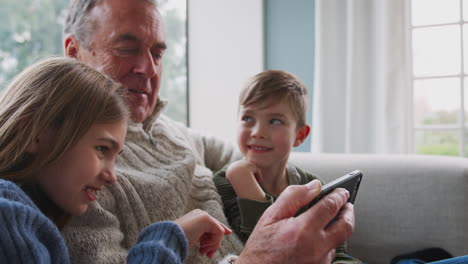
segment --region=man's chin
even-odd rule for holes
[[[140,123],[144,122],[148,117],[150,115],[145,112],[141,111],[132,111],[131,118],[133,122],[138,123]]]
[[[146,98],[142,99],[137,97],[137,98],[130,93],[131,94],[128,99],[130,111],[131,111],[131,120],[137,123],[141,123],[145,121],[151,113],[149,113]]]

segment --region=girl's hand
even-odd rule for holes
[[[207,212],[197,209],[196,209],[174,221],[184,232],[189,243],[189,248],[199,243],[200,246],[199,253],[206,256],[212,258],[220,246],[223,236],[231,234],[233,232],[219,221],[211,216]]]

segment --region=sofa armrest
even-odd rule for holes
[[[468,159],[457,157],[412,155],[338,154],[292,153],[290,161],[304,170],[319,175],[326,183],[355,169],[360,169],[363,173],[363,179],[355,203],[356,225],[355,231],[348,243],[349,252],[354,256],[368,263],[389,263],[391,258],[396,255],[428,247],[441,247],[456,255],[468,254]]]

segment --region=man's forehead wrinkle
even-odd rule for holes
[[[115,42],[124,41],[139,41],[138,37],[137,37],[134,35],[130,33],[124,33],[119,35],[114,38],[115,40]]]
[[[91,14],[102,23],[108,23],[117,24],[114,22],[121,22],[119,24],[127,24],[122,22],[129,19],[132,23],[128,23],[134,26],[140,26],[148,27],[148,23],[152,28],[157,28],[157,26],[165,26],[160,23],[162,19],[159,13],[155,7],[151,8],[144,8],[141,6],[138,7],[135,5],[130,6],[126,5],[120,1],[116,1],[109,4],[112,1],[101,1],[91,10]],[[147,18],[149,17],[153,18],[141,24],[143,18]],[[145,4],[145,1],[140,3]],[[105,21],[106,18],[109,21]]]
[[[145,43],[148,43],[156,38],[159,41],[165,42],[160,38],[164,38],[164,31],[162,37],[159,32],[164,29],[163,24],[160,17],[159,18],[156,12],[153,14],[142,14],[136,17],[136,21],[132,21],[132,23],[124,23],[122,18],[118,24],[121,26],[113,28],[108,36],[113,42],[126,41],[137,41]],[[122,11],[115,14],[119,17],[126,17],[127,20],[129,16],[125,15],[122,15]],[[148,19],[144,19],[145,16]]]

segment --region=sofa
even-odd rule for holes
[[[292,153],[290,161],[294,164],[321,177],[324,181],[328,182],[353,170],[358,169],[364,173],[359,191],[354,204],[356,220],[355,230],[348,242],[348,250],[350,254],[368,263],[375,264],[389,264],[393,256],[429,247],[442,247],[455,256],[468,255],[468,159],[459,157],[412,155],[343,154],[326,154]]]

